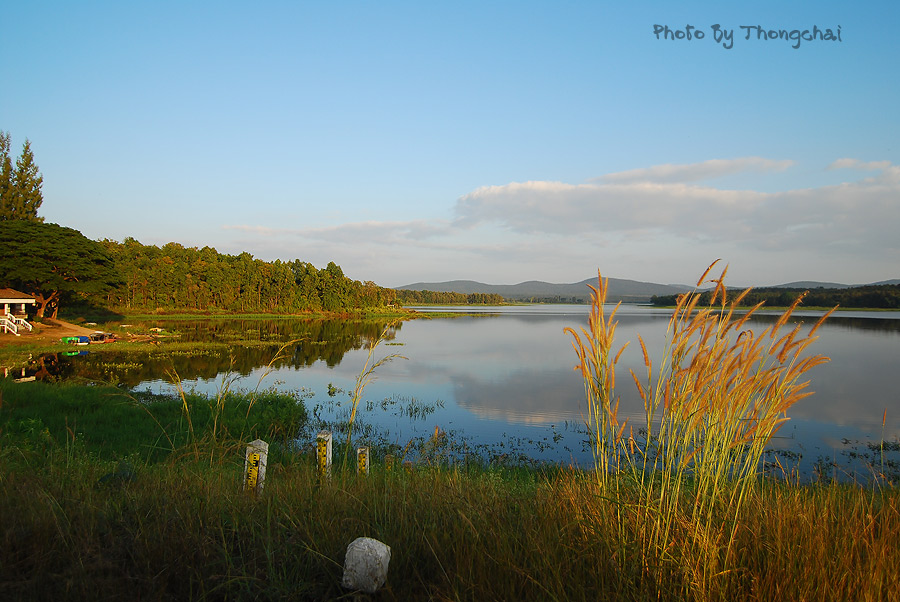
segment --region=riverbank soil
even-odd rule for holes
[[[45,318],[43,322],[33,324],[34,330],[30,332],[23,330],[18,337],[11,333],[0,333],[0,347],[9,345],[22,344],[32,344],[37,343],[50,345],[59,342],[61,338],[70,336],[87,335],[97,331],[94,329],[86,328],[65,321]]]

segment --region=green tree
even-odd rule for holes
[[[16,162],[14,171],[10,154],[10,137],[8,133],[0,132],[0,220],[21,220],[44,221],[36,214],[42,203],[42,190],[43,178],[35,162],[30,141],[26,139],[21,153]]]
[[[322,307],[327,311],[338,311],[349,304],[348,294],[349,290],[349,281],[344,275],[342,270],[338,265],[333,262],[329,262],[328,265],[319,272],[320,280],[320,295],[322,302]]]
[[[61,300],[67,294],[90,294],[102,292],[117,282],[110,258],[101,244],[88,239],[76,230],[53,224],[27,220],[0,220],[0,247],[5,251],[0,258],[0,285],[13,287],[33,295],[38,303],[37,317],[48,315],[56,318]]]
[[[0,131],[0,220],[8,219],[12,212],[13,177],[12,160],[9,153],[10,149],[10,137],[8,133]]]

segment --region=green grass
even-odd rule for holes
[[[280,393],[270,390],[257,392],[231,391],[219,399],[189,392],[182,397],[131,392],[114,386],[82,385],[67,383],[54,384],[42,382],[16,383],[0,378],[0,441],[11,441],[39,447],[50,445],[61,446],[74,441],[88,453],[102,459],[135,458],[139,461],[153,463],[202,444],[214,434],[219,439],[247,442],[258,437],[275,438],[285,445],[306,422],[306,412],[298,394]]]
[[[332,480],[318,479],[312,450],[272,445],[264,493],[256,499],[241,491],[244,445],[258,434],[277,443],[282,411],[258,394],[253,406],[256,428],[240,435],[250,393],[225,394],[218,437],[208,436],[219,399],[185,396],[195,432],[190,435],[179,398],[136,397],[116,388],[0,381],[0,599],[114,599],[122,597],[158,599],[336,599],[347,594],[340,587],[344,549],[357,536],[375,537],[393,547],[388,582],[377,598],[388,600],[592,600],[603,599],[722,600],[886,600],[900,584],[900,492],[895,488],[831,484],[801,485],[760,479],[736,515],[720,504],[710,511],[712,519],[734,529],[729,569],[714,576],[715,587],[701,587],[697,580],[712,553],[726,554],[723,540],[702,548],[690,505],[695,485],[686,478],[673,511],[668,548],[648,561],[645,550],[655,540],[649,526],[659,521],[658,509],[643,502],[646,490],[623,475],[615,498],[591,472],[562,468],[497,468],[475,463],[460,465],[429,461],[387,469],[376,460],[368,477],[359,477],[336,461]]]
[[[777,334],[786,317],[764,332],[741,334],[743,322],[725,307],[724,273],[716,282],[723,308],[699,308],[686,296],[673,315],[674,334],[656,372],[646,352],[647,376],[635,380],[647,402],[647,436],[636,435],[616,416],[614,318],[602,315],[604,282],[598,287],[590,326],[574,339],[585,379],[596,462],[594,469],[496,467],[484,463],[444,461],[442,433],[422,441],[418,464],[402,462],[387,471],[377,451],[370,476],[360,476],[336,458],[331,479],[318,478],[312,447],[297,449],[291,439],[306,418],[301,398],[268,391],[231,391],[227,376],[216,396],[142,396],[114,387],[0,382],[0,599],[332,600],[353,597],[340,587],[345,547],[358,536],[377,538],[393,548],[387,584],[374,598],[384,600],[888,600],[900,589],[900,490],[881,478],[868,487],[822,482],[805,485],[758,476],[759,454],[791,403],[804,394],[798,378],[811,363],[796,354],[812,341],[813,333]],[[247,443],[258,436],[272,443],[264,491],[257,496],[243,492],[243,457]],[[373,343],[356,388],[356,402],[376,366]]]
[[[733,570],[717,576],[718,588],[704,592],[692,579],[704,558],[690,542],[694,535],[688,513],[680,512],[668,554],[649,565],[642,556],[642,540],[653,511],[637,503],[641,491],[625,488],[619,502],[610,501],[591,474],[572,470],[505,470],[416,466],[387,471],[377,463],[368,477],[342,472],[337,465],[330,480],[318,479],[311,452],[270,461],[263,494],[256,498],[241,491],[242,449],[211,463],[190,453],[176,453],[157,463],[136,463],[132,480],[101,482],[120,465],[96,456],[79,439],[34,445],[5,438],[0,453],[0,599],[143,599],[332,600],[348,595],[340,586],[345,547],[359,535],[377,538],[393,548],[388,580],[376,598],[383,600],[888,600],[900,584],[900,496],[894,488],[868,490],[856,486],[767,484],[756,489],[739,517]],[[624,530],[619,527],[624,503]]]

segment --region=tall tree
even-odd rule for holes
[[[0,132],[0,220],[20,220],[43,221],[43,218],[38,217],[37,212],[42,203],[42,190],[43,178],[35,162],[30,141],[26,139],[21,154],[16,161],[15,168],[13,170],[10,152],[10,137],[8,133]]]
[[[12,160],[9,153],[10,149],[10,136],[7,132],[0,131],[0,220],[9,219],[13,212],[12,205],[13,177]]]
[[[16,207],[21,213],[17,218],[43,222],[43,218],[38,217],[37,212],[43,201],[42,190],[43,178],[35,162],[30,141],[26,139],[20,156],[17,160],[14,178],[17,200]]]
[[[61,300],[65,294],[88,294],[101,292],[117,282],[110,258],[99,243],[89,240],[76,230],[57,225],[28,220],[0,220],[0,249],[5,250],[0,256],[0,284],[18,289],[33,295],[38,303],[37,317],[56,317]]]

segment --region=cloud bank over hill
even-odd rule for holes
[[[449,219],[371,220],[314,228],[264,228],[248,225],[225,226],[245,236],[246,243],[280,256],[294,248],[296,253],[353,265],[393,286],[414,280],[414,276],[433,281],[460,278],[496,281],[499,273],[510,283],[531,279],[558,281],[578,279],[598,268],[612,275],[661,282],[689,282],[713,259],[720,257],[741,267],[731,272],[752,283],[824,278],[852,281],[879,280],[896,276],[893,266],[900,264],[900,243],[895,232],[900,231],[900,167],[885,161],[869,162],[843,157],[820,169],[821,173],[841,171],[849,175],[837,184],[773,191],[731,188],[710,181],[722,178],[749,174],[760,177],[795,169],[795,161],[748,157],[680,165],[667,164],[602,175],[585,182],[529,181],[479,187],[448,205]],[[821,269],[823,259],[833,269],[830,274]],[[641,273],[622,273],[634,267],[641,264]]]

